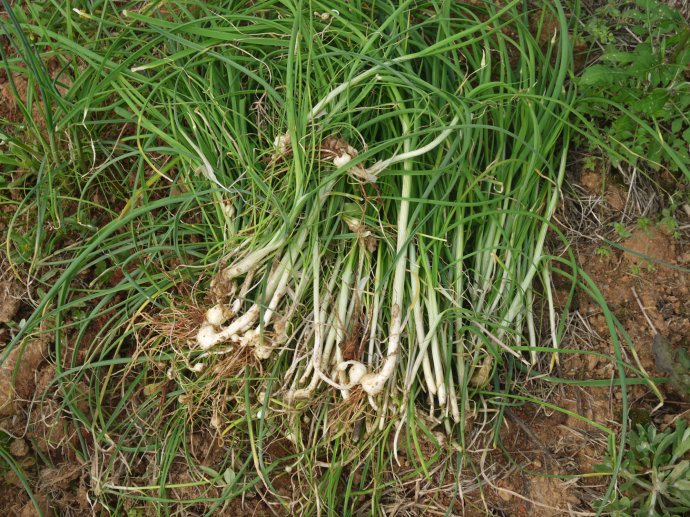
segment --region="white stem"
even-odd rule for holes
[[[507,298],[503,296],[503,294],[510,279],[509,274],[512,257],[511,251],[510,249],[506,251],[506,257],[502,269],[503,271],[498,291],[496,293],[492,304],[486,313],[489,314],[493,314],[500,302]],[[492,253],[493,262],[498,262],[498,256]],[[520,296],[519,292],[517,296]]]
[[[315,305],[320,311],[319,315],[314,318],[319,324],[315,323],[314,332],[314,345],[311,359],[298,383],[303,385],[309,377],[315,365],[320,366],[322,361],[323,350],[322,346],[323,342],[323,332],[324,328],[330,328],[332,321],[329,317],[327,309],[330,295],[333,291],[340,272],[343,261],[340,257],[334,267],[328,285],[323,294],[319,298],[319,291],[321,287],[319,280],[320,273],[316,276],[314,284],[314,303],[318,304],[320,299],[320,305]],[[318,380],[315,376],[309,386],[315,388]],[[320,269],[320,261],[314,262],[314,269]]]
[[[320,380],[323,380],[334,387],[340,389],[340,386],[330,380],[324,372],[322,368],[323,358],[323,352],[320,346],[314,349],[314,354],[306,371],[300,380],[300,384],[304,382],[313,368],[313,376],[308,386],[292,393],[292,397],[297,400],[305,400],[311,398]],[[335,333],[332,328],[333,321],[335,314],[331,313],[324,327],[331,329],[327,338],[326,347],[331,340],[335,341]]]
[[[492,280],[495,274],[496,261],[491,251],[499,245],[496,236],[496,226],[492,218],[488,228],[485,228],[480,240],[484,248],[483,252],[477,254],[475,269],[477,275],[475,285],[479,291],[479,297],[474,296],[475,302],[475,310],[480,311],[484,314],[486,296],[492,285]]]
[[[436,328],[440,322],[441,318],[438,310],[438,306],[436,297],[437,293],[433,288],[428,287],[425,302],[429,321],[434,322],[434,327],[429,329],[429,333],[431,336],[431,349],[434,366],[435,380],[440,407],[444,407],[446,400],[446,389],[444,379],[444,359],[441,354],[438,336]],[[431,271],[427,255],[423,254],[419,257],[423,262],[427,274],[431,276]],[[428,286],[434,286],[433,279],[429,276]]]
[[[231,307],[234,314],[239,313],[242,303],[250,289],[254,276],[256,269],[250,269],[247,274],[240,289],[239,295],[235,299],[232,303]]]
[[[317,356],[315,356],[314,363],[314,367],[319,370],[323,370],[328,364],[328,359],[326,349],[329,349],[328,356],[330,353],[330,349],[335,339],[336,335],[334,327],[335,325],[336,312],[332,311],[328,316],[326,323],[323,328],[328,329],[328,332],[324,346],[320,348]]]
[[[292,387],[291,390],[294,391],[295,387],[299,381],[299,377],[296,376],[292,379],[293,373],[297,372],[300,365],[306,358],[302,353],[302,348],[306,348],[307,345],[313,333],[313,329],[306,325],[304,325],[298,335],[295,336],[294,342],[298,344],[294,354],[292,354],[292,362],[290,366],[286,371],[284,377],[286,380],[292,378],[291,383]],[[307,318],[313,317],[313,315],[307,315]]]
[[[286,268],[281,277],[278,286],[275,291],[264,314],[264,318],[263,322],[265,327],[269,324],[273,315],[275,314],[275,310],[278,305],[280,300],[287,290],[288,286],[288,282],[290,278],[295,272]]]
[[[532,347],[537,347],[535,323],[532,309],[533,305],[533,291],[530,287],[526,294],[526,315],[529,341],[529,345]],[[530,356],[532,365],[535,365],[537,361],[537,350],[530,350]]]
[[[556,320],[551,283],[548,264],[547,263],[542,271],[542,276],[545,288],[545,292],[548,304],[549,314],[549,319],[552,342],[552,347],[556,350],[558,350],[559,345],[558,341]],[[557,351],[555,351],[550,362],[550,372],[553,368],[554,364],[559,364],[559,355]]]
[[[334,319],[326,346],[324,350],[324,356],[322,362],[322,369],[326,369],[334,345],[336,341],[341,342],[344,340],[345,332],[345,327],[347,323],[347,311],[353,273],[352,259],[349,259],[343,272],[342,283],[337,302],[337,319]],[[336,357],[340,351],[337,346]]]
[[[381,69],[381,65],[377,65],[372,68],[361,73],[348,81],[343,83],[330,92],[327,96],[317,103],[309,114],[307,120],[309,122],[318,116],[322,110],[338,96],[350,87],[355,85],[374,74]]]
[[[464,296],[464,272],[463,268],[464,248],[464,228],[461,221],[456,236],[454,257],[456,261],[456,288],[458,300],[458,308],[462,307],[462,300]],[[465,356],[464,337],[461,331],[463,325],[462,312],[458,310],[458,315],[455,321],[456,333],[455,331],[457,361],[456,366],[458,386],[465,386]],[[459,214],[457,218],[462,218]]]
[[[376,339],[378,328],[378,320],[380,311],[381,299],[381,292],[378,288],[381,286],[382,262],[383,262],[380,255],[377,261],[374,285],[374,294],[372,314],[369,342],[367,361],[367,364],[371,365],[373,361]]]
[[[460,423],[460,413],[457,401],[457,396],[455,387],[455,383],[452,377],[453,375],[452,368],[449,372],[450,377],[448,391],[449,389],[448,398],[449,398],[451,415],[455,423]]]
[[[434,369],[438,398],[440,407],[444,406],[446,402],[446,389],[444,381],[443,360],[441,356],[438,334],[435,330],[441,318],[436,307],[435,292],[428,293],[426,301],[427,313],[430,320],[436,323],[435,328],[428,330],[431,335],[431,351],[434,365]]]
[[[385,160],[379,161],[365,170],[366,174],[374,178],[381,172],[390,166],[401,161],[406,161],[426,153],[432,150],[442,143],[454,129],[455,124],[459,121],[459,117],[457,116],[452,119],[449,128],[443,131],[433,140],[424,146],[421,147],[414,150],[409,150],[409,146],[408,140],[404,141],[408,144],[405,148],[407,151],[402,154],[394,156]]]
[[[296,391],[292,393],[292,397],[297,400],[304,400],[310,398],[318,384],[319,380],[323,380],[332,386],[342,391],[350,387],[332,381],[324,372],[330,366],[331,360],[330,356],[336,340],[336,330],[338,322],[336,323],[337,311],[333,311],[327,319],[326,325],[318,327],[330,329],[329,330],[323,350],[320,345],[323,336],[320,332],[318,338],[315,334],[315,341],[314,352],[310,364],[305,373],[300,380],[300,384],[305,381],[309,372],[313,367],[314,375],[310,383],[307,387]],[[328,286],[327,293],[323,296],[322,309],[320,321],[324,321],[330,295],[335,288],[335,284],[342,261],[339,261],[332,276]],[[348,262],[342,276],[347,279],[349,267],[351,277],[351,261]],[[341,289],[340,297],[344,296]]]
[[[346,315],[346,319],[342,321],[339,327],[343,332],[343,334],[338,336],[338,342],[341,343],[345,341],[346,336],[347,322],[353,321],[353,317],[355,308],[358,304],[359,300],[358,281],[354,282],[354,292],[349,304]],[[338,345],[335,350],[335,363],[338,369],[338,379],[341,384],[349,384],[343,365],[346,364],[343,357],[341,348]],[[349,389],[347,393],[343,393],[344,398],[349,397]],[[358,277],[361,273],[361,268],[358,268]],[[360,374],[358,381],[363,376]]]
[[[419,264],[417,262],[414,246],[410,246],[409,252],[410,256],[410,266],[412,281],[412,295],[413,313],[415,324],[415,331],[418,344],[417,353],[412,355],[405,382],[405,391],[409,392],[419,367],[419,361],[421,360],[424,376],[429,393],[435,395],[436,393],[436,384],[434,381],[429,358],[426,352],[424,323],[423,322],[423,309],[420,300]]]
[[[362,378],[361,385],[365,392],[372,397],[381,392],[386,382],[393,374],[397,360],[398,349],[403,328],[402,308],[403,302],[404,280],[406,271],[407,259],[406,249],[408,236],[409,198],[411,197],[412,179],[410,174],[403,175],[400,210],[398,220],[398,232],[396,249],[398,260],[396,264],[391,296],[391,320],[387,354],[379,373],[369,373]],[[403,134],[408,134],[409,130],[407,119],[402,117]],[[403,144],[405,152],[410,151],[411,143],[409,136]],[[412,164],[408,161],[404,161],[404,169],[407,171],[411,170]]]
[[[437,315],[435,319],[432,319],[429,323],[429,328],[420,347],[420,351],[411,369],[413,375],[415,375],[419,368],[420,364],[425,360],[429,361],[427,350],[432,341],[433,338],[436,334],[436,329],[441,321],[441,317]],[[432,371],[429,365],[429,370],[424,372],[427,383],[436,385]],[[429,391],[433,394],[437,394],[435,389]]]
[[[318,239],[314,239],[313,243],[312,252],[313,278],[313,296],[314,318],[314,346],[312,354],[312,363],[316,362],[320,363],[322,336],[323,331],[321,322],[322,318],[320,296],[320,256],[318,248]],[[302,379],[306,380],[307,371],[310,369],[307,368],[299,383],[305,382]]]
[[[390,398],[391,390],[391,384],[389,384],[385,392],[384,392],[382,408],[379,412],[379,431],[383,431],[385,425],[388,421],[387,415]]]
[[[560,167],[559,172],[547,210],[543,216],[545,221],[542,224],[536,243],[531,264],[520,285],[520,291],[525,292],[530,288],[539,263],[543,257],[542,253],[544,244],[549,226],[548,222],[551,218],[555,210],[558,203],[560,187],[563,181],[565,170],[567,151],[567,143],[562,152]],[[521,309],[522,301],[522,297],[515,297],[504,320],[504,324],[508,324],[512,322]]]
[[[282,246],[286,240],[286,236],[276,233],[269,243],[261,249],[251,252],[237,263],[227,268],[223,271],[223,275],[226,280],[231,280],[247,272],[257,265],[269,254]]]

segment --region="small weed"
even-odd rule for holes
[[[608,23],[603,19],[599,17],[594,17],[589,20],[585,26],[585,29],[590,37],[604,44],[610,44],[615,42],[615,38]]]
[[[671,236],[675,239],[680,238],[679,224],[675,218],[671,215],[671,211],[669,209],[665,209],[662,213],[663,216],[658,225],[663,232]]]
[[[606,256],[606,258],[610,257],[611,251],[611,247],[607,245],[605,245],[600,247],[596,250],[596,254],[600,257],[600,263]]]
[[[613,223],[614,228],[620,238],[620,239],[624,240],[630,237],[632,234],[631,232],[627,230],[627,229],[623,223]]]
[[[668,375],[670,384],[675,389],[679,391],[684,398],[690,396],[690,355],[684,347],[680,347],[676,350],[663,335],[657,334],[654,339],[652,346],[652,353],[655,359],[655,365],[658,370]]]
[[[598,159],[594,156],[586,156],[583,160],[583,168],[590,171],[594,171],[596,166],[597,160]]]
[[[665,516],[686,515],[690,508],[690,461],[682,458],[690,449],[690,430],[684,420],[678,420],[674,430],[669,428],[660,433],[651,423],[645,427],[639,424],[630,433],[627,450],[618,471],[620,495],[616,495],[608,504],[599,502],[598,507],[605,506],[604,511],[619,516]],[[596,472],[614,474],[617,462],[615,444],[609,443],[609,452],[604,462],[594,467]]]
[[[637,221],[636,225],[639,229],[643,231],[647,234],[649,234],[649,230],[652,225],[653,225],[652,220],[646,217],[640,217]]]
[[[673,172],[681,169],[688,174],[686,165],[689,161],[690,126],[687,114],[690,104],[690,85],[684,77],[685,66],[690,60],[690,29],[678,10],[657,0],[618,1],[610,0],[598,9],[585,26],[586,38],[605,47],[599,63],[587,67],[580,78],[580,86],[585,94],[590,96],[590,102],[581,104],[580,113],[597,120],[597,124],[603,128],[603,139],[606,143],[608,157],[614,167],[625,161],[635,166],[642,158],[651,169],[657,170],[663,165]],[[635,36],[634,48],[624,41],[630,39],[630,33]],[[619,41],[615,34],[625,34]]]

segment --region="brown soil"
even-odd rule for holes
[[[690,214],[681,209],[675,213],[678,230],[672,230],[649,214],[650,222],[640,229],[631,218],[629,234],[623,239],[604,224],[624,218],[627,196],[625,188],[615,184],[604,185],[602,171],[581,171],[570,179],[582,188],[578,192],[581,201],[586,200],[595,208],[575,221],[567,211],[568,199],[562,203],[557,218],[563,231],[570,230],[578,264],[597,286],[610,309],[622,324],[635,350],[624,341],[621,354],[627,363],[636,365],[635,354],[640,364],[652,378],[662,378],[667,375],[658,369],[652,351],[652,343],[657,332],[666,337],[674,348],[690,346],[690,242],[688,233]],[[507,418],[501,437],[506,451],[493,459],[498,465],[506,465],[507,454],[527,469],[542,474],[569,475],[591,475],[594,465],[602,462],[607,449],[605,433],[578,418],[537,405],[527,405],[513,412],[529,428],[531,435],[511,418]],[[597,476],[562,479],[545,478],[516,470],[490,489],[494,506],[504,515],[557,516],[591,512],[591,503],[601,498],[609,480]],[[620,388],[558,386],[544,399],[556,406],[612,429],[618,429],[622,416],[622,394]],[[616,357],[606,321],[598,305],[582,291],[578,290],[571,312],[571,322],[561,347]],[[689,403],[667,383],[657,385],[664,399],[663,407],[651,388],[644,384],[627,388],[629,416],[632,424],[653,422],[663,429],[679,418],[688,418]],[[615,378],[618,372],[611,360],[599,356],[579,354],[562,354],[554,372],[559,377],[582,380]],[[556,302],[562,307],[567,300],[570,284],[559,289],[559,281],[556,277]],[[535,394],[544,388],[537,381],[525,387],[528,392]],[[577,238],[578,228],[589,228],[589,239]],[[622,250],[607,244],[597,233],[619,244]]]

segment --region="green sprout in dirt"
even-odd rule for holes
[[[606,245],[598,247],[595,253],[600,257],[600,261],[603,261],[604,258],[609,258],[611,254],[611,247]]]
[[[620,517],[665,517],[686,515],[690,510],[690,460],[686,457],[690,447],[690,431],[685,420],[679,419],[674,430],[669,428],[659,433],[654,425],[650,424],[645,427],[639,424],[630,432],[627,450],[617,471],[620,495],[603,507],[604,511]],[[603,464],[595,466],[595,471],[603,473],[616,473],[616,451],[612,448]]]
[[[626,227],[623,223],[617,222],[613,224],[614,228],[619,237],[619,238],[624,240],[632,236],[632,234]]]

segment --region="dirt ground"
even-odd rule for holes
[[[657,213],[647,211],[644,216],[635,208],[624,186],[611,181],[605,185],[602,171],[572,167],[570,176],[572,193],[565,196],[556,217],[556,223],[568,236],[579,265],[599,289],[611,310],[624,327],[635,349],[624,343],[622,350],[624,360],[635,366],[635,353],[643,369],[653,378],[665,378],[663,366],[656,363],[652,345],[657,332],[665,337],[674,349],[690,344],[690,241],[687,237],[690,226],[690,209],[687,205],[678,210],[673,228],[663,223],[636,224],[642,216],[658,222]],[[605,433],[575,417],[537,405],[527,405],[515,411],[517,418],[507,418],[502,438],[506,451],[519,463],[538,474],[571,475],[591,475],[594,466],[602,461],[607,448]],[[601,497],[607,481],[597,476],[568,479],[553,479],[516,471],[495,486],[494,506],[504,515],[518,516],[591,515],[591,502]],[[622,416],[622,392],[618,387],[581,387],[561,385],[553,388],[547,399],[552,404],[614,429],[620,425]],[[615,356],[605,319],[599,307],[589,296],[579,291],[575,298],[562,348]],[[629,417],[632,424],[653,422],[663,430],[679,418],[688,419],[690,403],[667,383],[659,383],[663,405],[648,385],[628,386]],[[582,354],[561,354],[555,375],[565,379],[613,379],[617,375],[615,365],[611,361],[596,355]],[[557,306],[567,300],[570,284],[560,289],[555,278]],[[623,234],[610,230],[612,222],[629,221]],[[573,211],[574,193],[577,197],[578,209]],[[602,237],[620,246],[608,245]],[[505,453],[498,463],[505,462]]]

